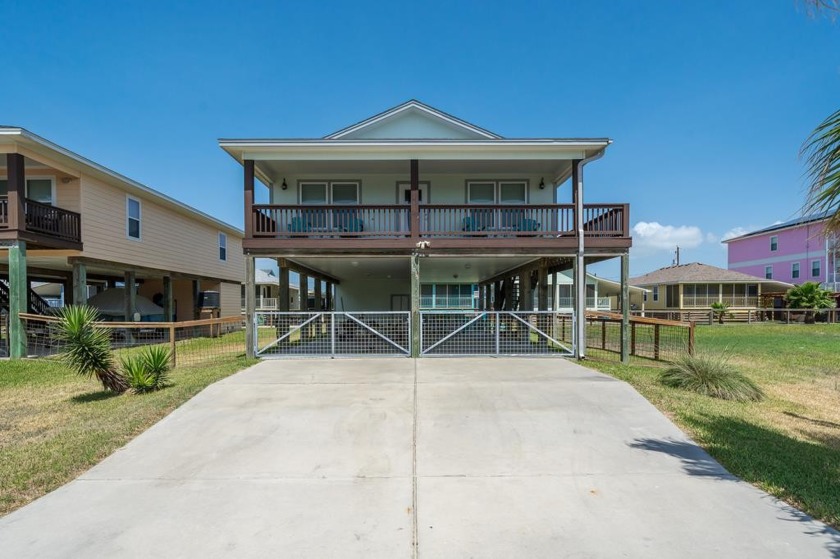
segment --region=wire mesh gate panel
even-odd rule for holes
[[[421,311],[421,356],[498,355],[513,356],[531,355],[536,356],[567,356],[575,354],[573,346],[563,341],[569,337],[574,330],[574,318],[572,314],[549,311],[514,312],[508,311]]]
[[[255,355],[262,357],[361,356],[410,356],[410,312],[289,312],[267,311],[255,313]]]

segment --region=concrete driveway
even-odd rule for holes
[[[367,558],[562,557],[840,557],[840,535],[729,475],[626,384],[559,359],[370,359],[267,361],[212,386],[86,474],[49,495],[0,520],[0,555],[7,557],[363,557]]]

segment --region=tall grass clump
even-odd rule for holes
[[[66,349],[62,357],[66,364],[77,373],[86,377],[96,377],[105,389],[118,393],[124,393],[128,388],[128,383],[116,368],[110,345],[109,333],[104,329],[95,326],[99,317],[97,309],[89,306],[68,306],[60,310],[57,334]]]
[[[661,382],[667,386],[690,390],[704,395],[727,400],[742,401],[758,401],[764,398],[764,394],[761,388],[736,368],[730,364],[726,354],[711,354],[691,355],[685,354],[675,360],[671,366],[662,372],[660,378]]]

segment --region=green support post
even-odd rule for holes
[[[8,250],[9,268],[9,352],[11,359],[19,359],[27,356],[27,341],[25,325],[19,315],[28,311],[28,286],[26,256],[26,242],[17,240]]]

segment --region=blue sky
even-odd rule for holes
[[[718,240],[728,232],[761,227],[796,216],[803,201],[802,163],[796,154],[805,136],[840,103],[840,23],[808,16],[799,1],[751,2],[708,1],[698,2],[328,2],[0,2],[4,47],[0,93],[0,123],[21,126],[233,224],[242,225],[241,169],[215,145],[218,137],[318,137],[413,97],[505,136],[607,136],[615,139],[605,158],[586,168],[586,199],[595,202],[629,202],[635,231],[630,271],[636,275],[671,263],[674,245],[682,246],[682,259],[725,266],[726,254]],[[617,267],[601,266],[602,275],[614,276]]]

